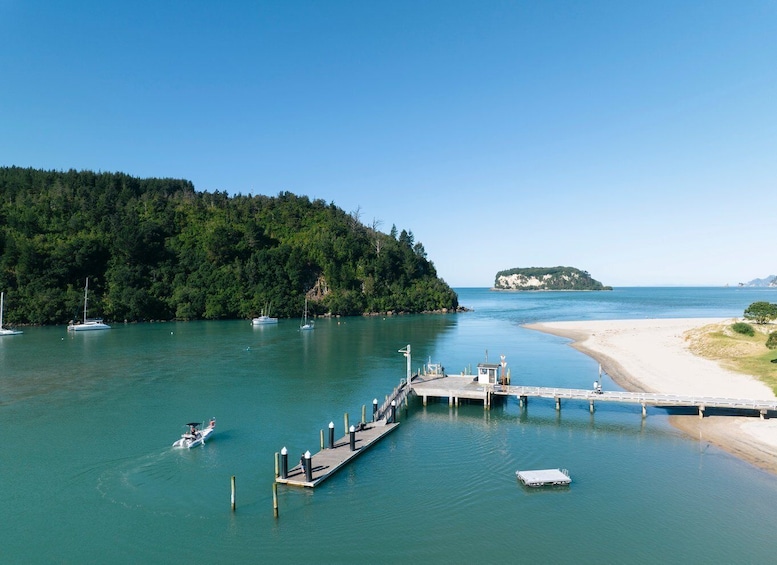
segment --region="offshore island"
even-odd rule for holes
[[[612,290],[612,287],[604,285],[600,282],[592,278],[588,272],[572,267],[558,266],[548,268],[544,267],[514,268],[497,272],[495,276],[495,282],[492,290],[519,291],[550,291],[554,290],[573,291],[591,291]]]

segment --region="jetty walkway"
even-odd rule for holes
[[[404,402],[407,406],[407,399],[411,390],[404,378],[399,384],[386,398],[382,405],[378,406],[377,398],[373,402],[373,422],[365,422],[364,411],[362,421],[354,426],[350,426],[345,435],[336,440],[334,438],[334,424],[329,424],[329,447],[324,447],[323,430],[321,434],[321,450],[312,455],[307,451],[302,457],[300,463],[288,470],[288,454],[285,447],[282,453],[275,481],[282,484],[313,488],[320,484],[371,446],[396,429],[399,424],[397,420],[397,410]]]
[[[329,443],[325,446],[323,429],[320,434],[320,451],[312,455],[306,450],[299,463],[289,470],[288,452],[285,446],[276,457],[276,483],[313,488],[325,480],[398,427],[397,410],[402,404],[407,408],[409,395],[413,394],[421,398],[424,406],[431,399],[446,398],[450,406],[459,405],[461,400],[480,401],[487,410],[493,402],[515,396],[521,407],[526,407],[530,398],[554,399],[556,410],[560,411],[562,400],[588,402],[590,413],[594,412],[596,402],[613,402],[641,405],[643,418],[647,416],[647,407],[696,409],[701,419],[707,409],[723,409],[725,414],[755,411],[762,419],[777,413],[777,400],[761,400],[678,395],[644,392],[602,391],[597,381],[592,389],[580,389],[509,385],[509,373],[504,374],[505,364],[503,355],[501,364],[482,363],[478,367],[478,374],[446,375],[441,365],[429,363],[423,373],[411,374],[410,344],[404,349],[399,350],[407,359],[407,375],[379,407],[377,398],[373,400],[372,421],[366,423],[366,407],[362,408],[362,421],[354,426],[348,426],[348,414],[345,415],[345,434],[335,441],[333,423],[329,423]],[[496,376],[501,366],[502,376]]]
[[[574,400],[587,402],[592,413],[596,402],[612,402],[642,405],[642,417],[646,416],[646,406],[698,409],[699,416],[703,417],[706,409],[713,408],[740,411],[757,411],[763,419],[771,412],[777,412],[777,400],[760,400],[679,395],[641,392],[609,391],[598,392],[592,389],[574,389],[478,383],[474,375],[433,375],[417,375],[411,382],[413,392],[421,398],[425,406],[429,398],[447,398],[450,405],[458,405],[461,399],[481,401],[486,408],[490,407],[495,398],[513,396],[517,397],[521,406],[526,406],[530,397],[539,398],[554,399],[557,411],[561,409],[561,400]]]

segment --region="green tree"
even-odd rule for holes
[[[777,304],[770,303],[765,301],[760,301],[750,304],[744,311],[744,318],[752,321],[758,324],[764,324],[777,318]]]

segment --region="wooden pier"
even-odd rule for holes
[[[373,411],[373,422],[368,423],[363,421],[354,426],[354,445],[351,449],[351,431],[334,442],[332,447],[322,449],[310,457],[311,470],[310,477],[307,476],[301,462],[289,470],[285,478],[279,475],[274,479],[278,483],[296,486],[314,488],[391,432],[398,426],[397,415],[402,403],[406,403],[410,390],[404,378],[385,400],[381,406],[377,406],[377,398],[374,402]]]
[[[412,381],[412,390],[426,404],[429,398],[447,398],[449,405],[458,405],[461,399],[483,401],[484,407],[489,408],[495,398],[515,396],[524,407],[530,397],[554,399],[557,411],[561,409],[561,400],[577,400],[589,403],[589,409],[592,413],[596,402],[612,402],[636,404],[641,405],[643,416],[646,416],[646,406],[658,407],[695,408],[701,418],[707,408],[714,408],[741,411],[756,411],[763,419],[771,412],[777,412],[777,400],[762,400],[693,396],[653,393],[625,392],[625,391],[600,392],[590,389],[578,389],[520,386],[478,383],[472,375],[436,375],[417,375]]]
[[[368,448],[379,441],[397,427],[400,423],[389,423],[384,420],[358,426],[360,431],[355,431],[355,449],[351,451],[350,442],[350,433],[335,441],[333,448],[325,448],[310,457],[312,481],[308,481],[301,463],[290,469],[286,478],[279,477],[275,479],[277,483],[314,488]]]

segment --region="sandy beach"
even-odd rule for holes
[[[601,363],[603,370],[626,390],[673,394],[756,399],[774,399],[775,395],[769,387],[752,377],[727,370],[714,361],[697,356],[689,350],[687,332],[712,324],[729,323],[735,321],[719,318],[695,318],[691,319],[654,319],[541,323],[527,325],[528,328],[572,339],[572,346],[589,355]],[[672,416],[669,421],[695,439],[711,443],[742,459],[777,475],[777,419],[765,420],[755,417],[709,416],[702,419],[695,416]]]

